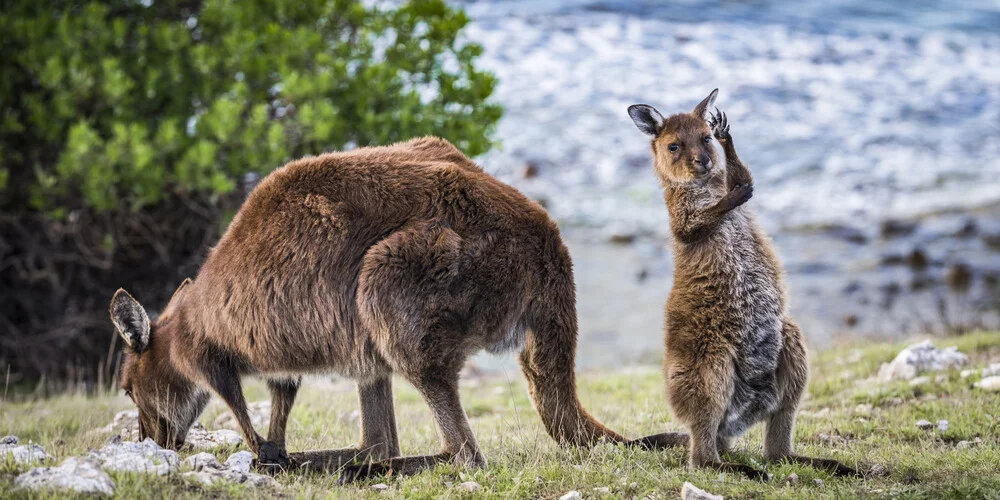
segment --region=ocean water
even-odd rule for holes
[[[665,115],[689,111],[716,86],[721,91],[716,105],[728,114],[736,148],[755,176],[754,198],[748,202],[776,243],[788,274],[791,312],[815,347],[846,337],[901,337],[952,330],[956,324],[999,327],[1000,237],[1000,3],[995,0],[930,1],[840,0],[821,2],[747,1],[479,0],[452,2],[466,9],[472,20],[463,36],[486,48],[479,64],[500,78],[494,98],[506,108],[497,132],[500,146],[478,160],[486,170],[542,202],[561,225],[575,262],[580,322],[578,364],[584,368],[659,361],[662,355],[663,304],[672,284],[668,215],[652,168],[648,140],[634,127],[625,110],[633,103],[652,104]],[[947,278],[963,265],[972,269],[972,287],[955,295]],[[928,260],[923,268],[906,267],[907,257],[918,253]],[[884,231],[888,220],[905,221],[906,231]],[[635,241],[625,246],[607,243],[611,234]],[[475,362],[494,367],[484,355]],[[528,164],[537,175],[523,175]]]
[[[771,1],[679,1],[498,0],[460,2],[473,20],[465,36],[486,48],[481,64],[501,79],[496,98],[507,110],[498,132],[502,147],[480,160],[489,171],[544,200],[552,213],[563,223],[596,226],[619,225],[663,233],[666,219],[656,182],[650,177],[648,142],[633,126],[624,109],[632,103],[649,103],[666,114],[688,111],[713,88],[720,88],[719,107],[728,113],[740,155],[756,175],[754,204],[767,226],[774,230],[835,222],[865,227],[869,221],[996,204],[1000,196],[1000,5],[997,1],[905,2],[846,0],[808,3]],[[528,181],[519,176],[526,162],[537,164],[541,175]]]

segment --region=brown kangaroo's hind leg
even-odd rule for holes
[[[387,376],[371,380],[359,381],[358,386],[360,412],[361,440],[357,446],[340,449],[311,451],[291,453],[290,457],[296,468],[308,471],[332,472],[354,462],[372,460],[376,461],[397,457],[400,453],[392,396],[391,378]]]
[[[780,398],[779,407],[767,422],[764,441],[764,454],[767,459],[773,461],[788,460],[827,470],[838,476],[858,475],[856,470],[832,459],[815,458],[798,455],[793,452],[792,437],[796,413],[801,396],[805,389],[808,378],[808,362],[801,331],[794,322],[786,318],[783,327],[783,347],[779,357],[777,373],[777,381]]]
[[[419,391],[431,409],[439,429],[444,451],[435,455],[401,457],[374,463],[345,467],[338,481],[339,484],[345,484],[379,475],[412,475],[433,467],[437,464],[449,460],[466,467],[486,467],[486,460],[479,448],[459,399],[458,384],[458,369],[453,366],[443,367],[439,365],[426,368],[421,374],[407,377]]]
[[[271,397],[271,410],[267,441],[277,446],[279,450],[277,454],[287,456],[285,437],[288,418],[301,382],[301,377],[285,379],[272,379],[267,381]],[[270,472],[279,472],[285,468],[279,463],[274,464],[259,462],[257,468]]]

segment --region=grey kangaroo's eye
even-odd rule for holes
[[[711,136],[707,136],[704,138],[704,142],[706,143],[710,143],[711,141]]]
[[[679,148],[680,147],[676,144],[670,144],[668,147],[669,151],[674,152],[676,152]]]

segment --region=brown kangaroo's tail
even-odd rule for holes
[[[519,359],[522,370],[527,380],[530,395],[548,433],[559,443],[583,446],[590,446],[603,439],[615,442],[624,442],[625,438],[600,423],[585,410],[577,397],[575,379],[575,352],[577,336],[577,319],[575,303],[575,293],[568,253],[560,243],[558,254],[566,261],[565,272],[556,271],[556,276],[550,276],[541,296],[536,299],[529,312],[529,332]]]

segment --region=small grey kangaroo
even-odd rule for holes
[[[690,433],[665,433],[638,439],[649,447],[689,446],[689,466],[741,472],[755,478],[767,477],[762,471],[740,464],[721,461],[720,453],[729,449],[731,441],[759,421],[767,422],[763,451],[769,461],[788,459],[827,469],[838,475],[856,474],[855,470],[835,460],[800,456],[793,452],[792,437],[796,412],[808,378],[807,353],[800,327],[787,315],[782,268],[771,242],[745,204],[753,194],[753,177],[736,153],[726,114],[717,112],[705,118],[719,91],[715,89],[691,111],[665,118],[651,106],[638,104],[627,109],[636,126],[650,137],[655,169],[664,190],[664,198],[669,211],[674,253],[674,283],[666,306],[665,345],[665,373],[669,403],[676,417]],[[725,165],[719,164],[712,140],[713,134],[725,150]]]

